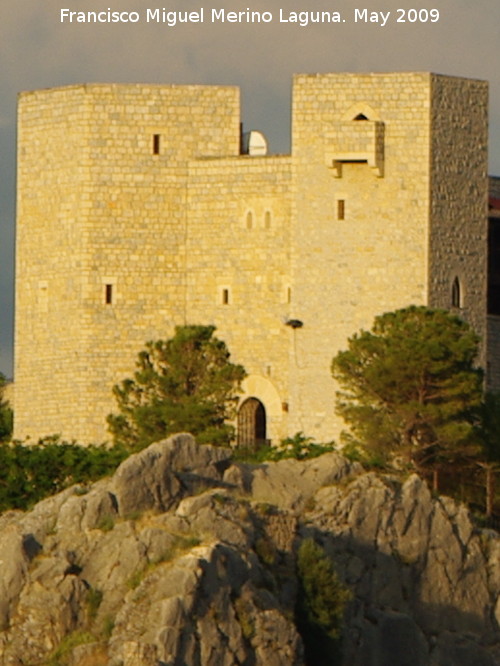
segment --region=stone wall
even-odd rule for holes
[[[20,99],[17,248],[16,339],[15,370],[17,402],[15,436],[57,434],[87,442],[107,439],[104,419],[114,406],[110,390],[115,382],[132,372],[137,353],[149,338],[169,337],[175,324],[185,321],[186,281],[186,178],[188,161],[196,156],[237,155],[239,150],[239,91],[234,88],[193,86],[137,86],[91,85],[23,94]],[[154,134],[159,136],[159,154],[154,154]],[[106,289],[111,290],[107,304]]]
[[[235,361],[243,364],[251,379],[246,393],[259,399],[265,406],[267,414],[268,438],[276,440],[288,434],[282,403],[289,400],[289,364],[291,333],[285,322],[290,318],[290,236],[292,172],[290,156],[263,157],[241,157],[237,158],[190,162],[187,208],[190,212],[187,239],[187,301],[186,320],[191,323],[211,323],[217,326],[217,335],[226,341]],[[274,401],[269,394],[280,396]]]
[[[330,74],[296,77],[294,83],[293,134],[293,152],[297,165],[296,214],[293,221],[292,242],[293,290],[296,316],[304,322],[304,328],[296,331],[295,355],[292,374],[294,428],[322,438],[337,434],[342,425],[334,416],[335,387],[330,377],[330,361],[338,350],[345,348],[347,338],[362,327],[368,328],[377,314],[414,303],[425,304],[427,300],[427,258],[428,234],[430,134],[429,111],[430,78],[428,74]],[[367,124],[373,134],[373,123],[383,126],[383,146],[378,148],[378,158],[375,144],[368,150],[364,138]],[[338,200],[344,201],[343,220],[338,215]],[[368,120],[355,120],[360,114]],[[350,129],[346,139],[346,124]]]
[[[343,428],[334,412],[335,387],[330,375],[331,358],[360,327],[369,327],[375,315],[414,303],[450,307],[450,280],[460,277],[464,302],[459,311],[484,334],[486,222],[486,84],[424,73],[300,75],[294,78],[292,156],[240,156],[239,90],[229,87],[118,85],[78,86],[23,94],[20,99],[19,128],[16,349],[16,437],[58,434],[84,442],[107,440],[105,418],[114,408],[111,386],[133,373],[136,355],[149,339],[168,338],[178,324],[215,324],[237,362],[244,364],[249,374],[243,398],[254,396],[263,402],[268,418],[268,437],[272,440],[301,431],[320,440],[331,440]]]
[[[460,305],[453,310],[470,323],[484,342],[486,338],[487,263],[487,202],[488,198],[487,151],[488,132],[487,121],[488,89],[486,82],[433,75],[431,91],[431,185],[429,283],[429,304],[435,307],[450,308],[453,281],[458,278],[460,288]],[[481,366],[486,366],[486,351],[484,343],[479,361]]]

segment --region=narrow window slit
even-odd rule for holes
[[[153,154],[155,155],[159,155],[160,153],[160,134],[154,134],[153,137]]]
[[[458,308],[462,308],[462,299],[461,286],[458,277],[455,277],[452,285],[451,300],[452,307]]]
[[[345,218],[345,200],[338,200],[337,203],[337,219],[340,220],[344,220]]]
[[[112,304],[113,300],[113,285],[111,284],[106,284],[105,287],[105,304],[110,305],[108,304]]]

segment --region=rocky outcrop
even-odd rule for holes
[[[75,666],[183,666],[289,666],[306,664],[303,641],[294,622],[297,598],[296,551],[302,538],[313,537],[331,557],[341,578],[354,595],[346,610],[342,662],[354,666],[490,666],[500,663],[500,540],[497,533],[474,528],[465,509],[446,498],[432,498],[425,484],[415,475],[403,482],[366,473],[334,452],[306,462],[286,461],[252,466],[232,463],[229,450],[197,446],[190,435],[179,435],[156,444],[124,461],[112,478],[100,481],[87,488],[76,486],[40,503],[30,513],[8,512],[0,518],[0,665],[60,663]]]
[[[350,665],[377,666],[390,663],[420,666],[492,665],[500,663],[498,599],[500,588],[498,565],[500,542],[498,533],[474,529],[465,508],[446,498],[432,499],[427,486],[416,476],[411,476],[403,485],[366,473],[344,488],[333,487],[320,489],[316,495],[317,507],[309,517],[310,524],[319,529],[344,581],[356,591],[356,598],[349,613],[346,647]]]

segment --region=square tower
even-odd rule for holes
[[[426,73],[342,74],[297,75],[294,80],[292,146],[296,180],[295,211],[292,234],[292,270],[293,316],[305,324],[294,332],[296,339],[290,380],[292,395],[290,413],[297,416],[291,428],[322,439],[338,432],[342,425],[334,420],[335,385],[329,374],[331,360],[338,350],[345,349],[347,338],[361,328],[369,329],[375,315],[413,304],[452,309],[469,322],[484,341],[486,308],[487,83]]]
[[[16,309],[15,337],[16,437],[35,437],[58,433],[85,443],[107,440],[105,417],[115,405],[110,390],[118,380],[132,373],[137,353],[148,339],[169,337],[175,324],[185,322],[186,258],[186,201],[188,160],[239,154],[239,89],[231,87],[129,85],[80,85],[25,93],[19,99],[18,138]]]

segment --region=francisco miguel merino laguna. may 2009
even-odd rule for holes
[[[60,23],[162,23],[170,27],[187,23],[227,23],[231,24],[254,23],[270,23],[275,21],[286,24],[296,24],[302,27],[317,23],[326,23],[339,24],[349,22],[339,11],[288,11],[280,8],[277,16],[269,11],[254,11],[249,8],[242,11],[228,11],[223,8],[213,8],[206,10],[202,7],[195,11],[175,11],[164,8],[147,8],[142,14],[138,11],[115,11],[110,8],[98,11],[76,11],[65,8],[60,9]],[[386,26],[391,18],[397,23],[434,23],[439,21],[440,15],[438,9],[398,9],[394,12],[375,11],[364,8],[354,8],[350,20],[355,23],[373,23],[382,27]]]

